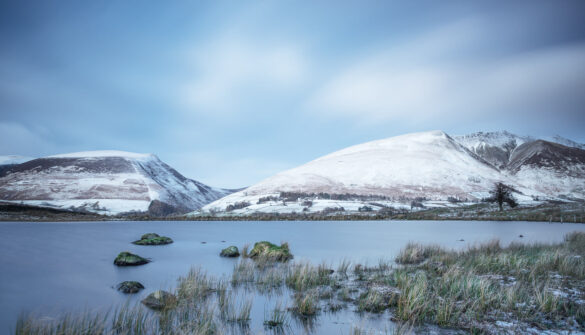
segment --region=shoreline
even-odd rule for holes
[[[133,213],[113,215],[106,215],[89,212],[83,212],[0,202],[0,222],[48,222],[53,221],[62,222],[97,221],[384,221],[391,220],[418,221],[422,220],[445,221],[514,221],[576,223],[585,223],[585,203],[578,202],[572,203],[550,203],[533,206],[521,206],[514,208],[506,208],[502,211],[498,211],[496,206],[485,204],[448,208],[432,208],[413,211],[401,210],[390,211],[383,213],[357,213],[353,212],[321,213],[266,213],[234,214],[226,213],[210,215],[204,214],[189,214],[171,215],[162,217],[149,215],[145,213]]]

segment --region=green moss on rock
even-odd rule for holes
[[[264,259],[272,261],[278,261],[285,262],[293,258],[293,255],[290,253],[288,243],[283,243],[279,246],[267,241],[262,241],[254,244],[253,249],[249,252],[249,257],[253,259]]]
[[[159,236],[158,234],[154,233],[148,233],[141,236],[141,239],[133,242],[131,243],[138,245],[163,245],[173,243],[173,241],[171,238],[164,236]]]
[[[221,251],[220,256],[225,257],[236,257],[240,256],[240,254],[238,248],[235,246],[229,246]]]
[[[129,252],[121,252],[116,258],[113,263],[118,266],[135,266],[145,264],[150,262],[151,261],[147,259]]]

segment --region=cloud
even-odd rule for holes
[[[508,54],[497,57],[482,55],[490,51],[477,49],[476,45],[491,33],[486,31],[489,27],[479,20],[467,20],[428,33],[408,41],[372,51],[373,55],[356,60],[351,66],[325,82],[307,102],[307,109],[323,116],[357,119],[367,122],[415,120],[436,121],[446,117],[462,117],[467,119],[498,115],[505,117],[513,113],[537,113],[542,116],[554,114],[574,117],[585,101],[578,88],[585,86],[585,44],[570,44]]]
[[[284,93],[294,89],[304,82],[307,72],[308,63],[301,49],[294,45],[286,43],[278,44],[268,44],[253,42],[241,37],[223,37],[217,41],[204,46],[198,47],[196,51],[189,53],[189,60],[192,71],[192,78],[185,83],[179,93],[179,98],[184,108],[190,111],[228,112],[233,111],[233,107],[245,102],[258,103],[267,95],[276,92]]]
[[[43,132],[40,128],[34,131],[23,126],[21,124],[9,122],[0,122],[0,143],[2,143],[0,154],[5,155],[10,155],[14,154],[19,155],[36,156],[40,154],[45,154],[54,150],[54,146],[39,134]]]
[[[204,151],[198,151],[196,152],[167,153],[158,156],[163,160],[185,176],[215,187],[232,188],[238,188],[250,186],[270,176],[287,169],[294,167],[296,164],[291,163],[269,158],[255,157],[257,158],[237,156],[232,153],[223,153]]]

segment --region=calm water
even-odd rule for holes
[[[453,248],[462,248],[472,243],[498,238],[505,244],[515,241],[534,242],[560,242],[566,233],[577,230],[585,232],[585,225],[571,224],[520,222],[404,221],[355,222],[104,222],[70,223],[0,223],[0,334],[13,330],[18,314],[23,311],[32,311],[40,315],[54,315],[62,311],[89,310],[101,310],[130,301],[137,301],[156,289],[173,289],[178,277],[186,274],[191,266],[199,266],[208,272],[217,276],[230,273],[236,260],[218,257],[220,250],[229,245],[240,246],[262,240],[275,242],[288,241],[296,260],[309,260],[315,263],[326,261],[334,266],[345,257],[353,262],[376,264],[380,259],[392,259],[408,241],[430,242]],[[315,333],[346,334],[351,324],[363,325],[374,321],[378,325],[386,323],[385,316],[358,316],[350,311],[319,317]],[[152,263],[138,267],[120,268],[113,265],[114,258],[121,251],[129,251],[153,259]],[[129,243],[147,232],[154,232],[173,238],[175,243],[164,246],[137,246]],[[267,297],[255,297],[252,313],[252,332],[261,331],[265,308],[269,309]],[[117,292],[112,286],[126,280],[138,280],[147,288],[140,293],[129,296]]]

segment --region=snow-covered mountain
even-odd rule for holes
[[[454,136],[455,140],[491,164],[499,169],[505,168],[508,164],[513,151],[519,146],[528,142],[534,141],[533,138],[525,136],[518,136],[505,131],[500,132],[479,132],[471,134],[459,136]]]
[[[1,177],[9,170],[16,165],[32,160],[33,158],[24,156],[12,155],[2,155],[4,156],[0,156],[0,177]]]
[[[349,211],[382,209],[386,207],[410,207],[422,201],[427,206],[454,206],[457,201],[465,203],[479,200],[487,196],[495,183],[500,181],[512,186],[520,192],[517,196],[521,202],[530,202],[537,198],[585,198],[585,150],[526,137],[517,136],[506,132],[492,133],[479,133],[463,136],[452,137],[441,131],[432,131],[404,135],[353,146],[322,157],[293,169],[282,172],[244,190],[232,194],[203,207],[199,213],[228,212],[235,214],[246,214],[258,212],[317,212],[325,209]]]
[[[127,212],[148,212],[164,215],[174,211],[183,212],[195,210],[232,192],[231,190],[213,188],[196,181],[186,178],[152,154],[141,154],[118,151],[91,151],[51,156],[32,160],[11,167],[0,176],[0,200],[57,208],[80,209],[106,214],[115,214]]]

